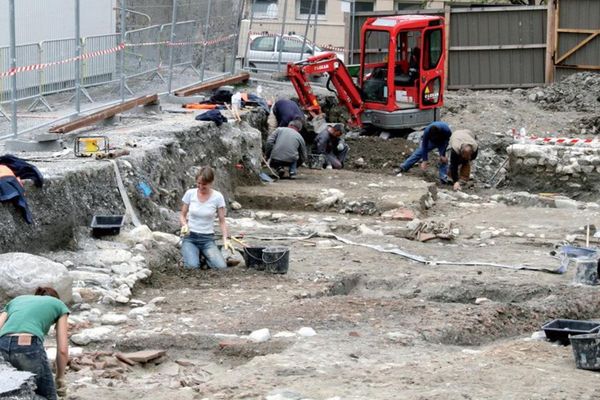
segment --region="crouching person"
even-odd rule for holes
[[[450,155],[450,177],[453,182],[453,190],[460,190],[462,185],[466,184],[470,180],[471,166],[471,162],[477,157],[478,151],[478,144],[474,133],[469,130],[464,129],[453,132],[450,141],[451,154]]]
[[[270,167],[274,168],[281,179],[285,176],[285,168],[288,167],[288,175],[290,179],[294,179],[297,174],[297,167],[307,160],[307,152],[304,140],[299,132],[302,130],[303,124],[301,120],[295,119],[289,123],[287,128],[283,127],[277,128],[268,138],[266,142],[265,149],[266,158],[269,160]]]
[[[66,397],[66,387],[64,379],[66,367],[68,362],[68,315],[70,311],[60,299],[58,294],[52,287],[38,287],[33,295],[18,296],[8,303],[0,316],[0,356],[18,370],[34,373],[37,387],[35,393],[49,400],[56,400],[58,395]],[[56,378],[53,380],[52,371],[44,347],[44,340],[50,328],[55,323],[57,348],[56,365]]]
[[[317,153],[325,156],[327,169],[342,169],[349,150],[349,146],[345,142],[342,137],[346,131],[342,123],[338,123],[327,127],[319,133],[316,139],[316,145]]]

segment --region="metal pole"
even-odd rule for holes
[[[316,0],[316,4],[314,21],[313,40],[313,44],[316,45],[316,38],[318,22],[319,6],[319,0]],[[309,18],[310,20],[310,15]]]
[[[252,30],[253,21],[254,17],[254,9],[256,1],[257,0],[252,0],[251,2],[250,17],[249,26],[247,34],[244,56],[243,68],[247,68],[249,64],[247,59],[248,55],[249,48],[250,42],[250,34]]]
[[[125,49],[123,48],[120,52],[121,79],[120,80],[120,95],[122,104],[125,100],[125,80],[126,76],[125,67]],[[121,11],[120,15],[121,31],[121,44],[125,44],[126,22],[125,20],[126,16],[126,0],[121,0]]]
[[[285,31],[286,22],[287,16],[288,0],[284,0],[284,8],[282,24],[280,40],[280,46],[278,56],[278,60],[277,69],[279,73],[281,70],[282,51],[283,49],[283,38]]]
[[[173,67],[173,56],[174,46],[169,45],[169,68],[168,89],[168,93],[171,94],[172,89]],[[176,20],[177,0],[173,0],[173,4],[172,17],[171,27],[170,44],[175,43],[175,26]]]
[[[76,55],[77,59],[75,65],[75,105],[77,114],[81,113],[80,112],[80,89],[81,81],[80,77],[81,73],[81,48],[80,25],[80,0],[75,0],[75,26],[76,48]]]
[[[245,2],[245,0],[240,0],[239,3],[240,6],[238,15],[237,26],[238,28],[236,36],[233,42],[232,57],[230,69],[230,73],[233,74],[235,71],[236,59],[238,52],[239,42],[240,36],[241,22],[243,17],[243,13]]]
[[[207,46],[206,43],[208,37],[210,24],[211,5],[212,1],[208,0],[208,7],[206,15],[204,35],[204,41],[202,53],[202,62],[200,76],[200,81],[203,82],[204,80],[205,65],[206,49]]]
[[[305,27],[305,33],[304,31],[303,41],[300,58],[299,60],[302,60],[303,58],[304,51],[306,46],[307,36],[311,17],[314,5],[315,0],[311,0],[310,11]]]
[[[15,18],[15,0],[9,0],[9,18],[10,22],[9,26],[10,34],[10,69],[14,71],[16,68],[16,41]],[[11,93],[11,110],[12,112],[11,125],[13,137],[17,137],[17,105],[16,101],[17,95],[17,84],[16,73],[13,73],[11,77],[11,84],[12,88]]]

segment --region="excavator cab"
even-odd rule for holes
[[[358,84],[364,104],[364,111],[361,118],[363,124],[369,124],[386,129],[395,129],[427,124],[438,119],[437,109],[443,105],[444,49],[444,21],[442,17],[407,15],[403,16],[377,17],[368,19],[361,29],[361,45],[360,72]]]
[[[335,89],[338,99],[350,112],[349,126],[366,127],[372,126],[381,129],[399,129],[426,125],[439,119],[439,109],[443,104],[443,93],[445,60],[444,37],[444,18],[435,16],[411,15],[368,18],[361,30],[361,50],[358,86],[344,64],[335,53],[326,53],[288,64],[287,73],[296,90],[302,107],[315,117],[323,112],[311,87],[309,77],[318,74],[329,73],[329,81]]]

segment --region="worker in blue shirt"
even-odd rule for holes
[[[428,153],[436,148],[439,153],[439,163],[438,167],[439,173],[439,178],[441,183],[445,184],[449,182],[447,174],[448,168],[448,159],[445,154],[447,149],[452,132],[448,124],[437,120],[426,127],[422,136],[420,145],[400,166],[397,171],[399,173],[406,172],[417,162],[421,161],[420,168],[425,171],[428,167]]]
[[[304,114],[298,105],[298,104],[291,100],[283,98],[276,101],[271,110],[268,120],[268,131],[270,135],[277,127],[288,127],[290,122],[297,119],[302,121],[304,123],[306,119]]]

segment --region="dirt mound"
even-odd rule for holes
[[[600,112],[600,74],[591,72],[580,72],[572,75],[561,81],[544,88],[534,88],[528,92],[528,97],[530,101],[538,103],[540,107],[546,110],[559,111]]]

